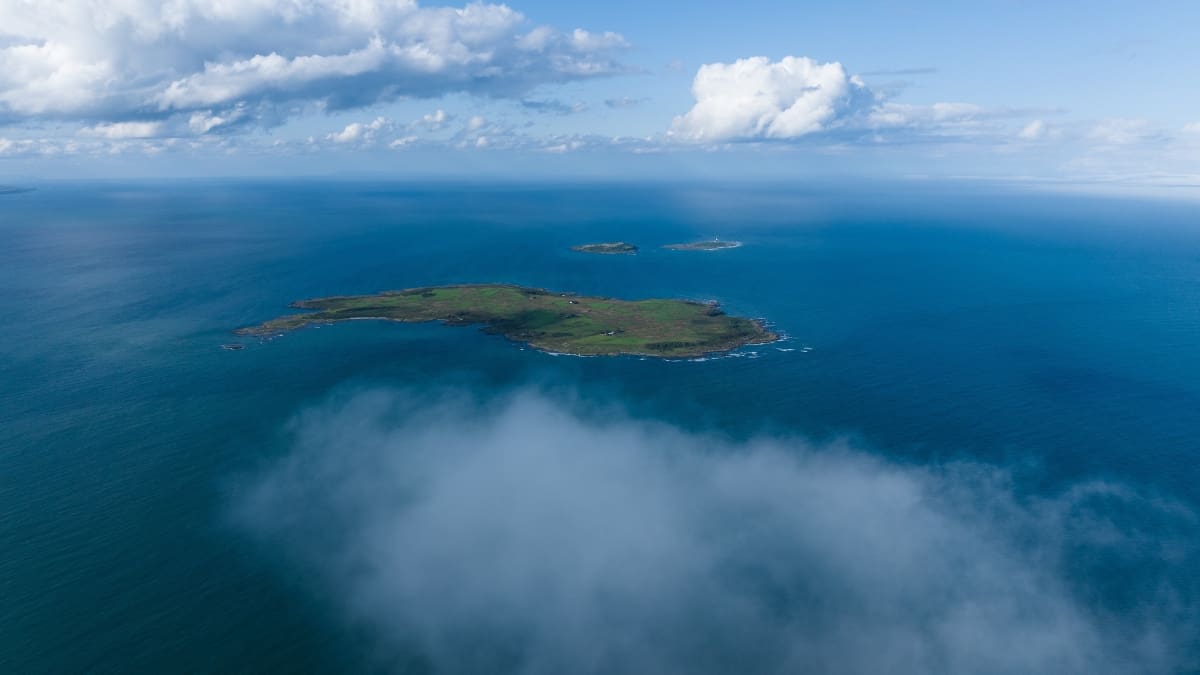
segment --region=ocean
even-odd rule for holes
[[[425,401],[465,396],[456,413],[468,427],[476,412],[523,391],[551,411],[593,430],[616,418],[638,439],[702,439],[711,454],[747,452],[763,439],[819,457],[839,447],[906,477],[959,466],[995,467],[1006,499],[1021,506],[1059,499],[1085,483],[1135,496],[1142,507],[1103,518],[1134,546],[1095,565],[1067,554],[1053,573],[1079,616],[1097,616],[1097,636],[1130,635],[1168,593],[1169,621],[1185,631],[1160,630],[1145,672],[1189,672],[1200,667],[1191,624],[1197,604],[1196,510],[1200,505],[1200,213],[1192,203],[1071,195],[969,183],[743,185],[564,185],[217,180],[151,183],[47,183],[32,192],[0,195],[0,669],[12,673],[553,671],[564,656],[543,646],[549,627],[522,618],[502,641],[472,602],[493,585],[469,596],[452,591],[493,564],[482,557],[435,596],[462,604],[386,620],[363,597],[347,605],[341,559],[309,548],[355,546],[323,531],[324,516],[307,512],[278,528],[246,514],[281,467],[301,472],[324,414],[354,433],[343,403],[386,393],[409,402],[371,415],[371,424],[424,412]],[[236,337],[230,331],[279,315],[296,299],[462,282],[502,282],[625,298],[673,297],[720,301],[731,314],[764,318],[788,339],[689,362],[548,355],[470,328],[361,322],[304,330],[268,342]],[[502,661],[471,662],[440,657],[444,633],[456,644],[511,645]],[[606,606],[615,624],[635,610],[592,588],[595,604],[561,601],[563,615],[589,621]],[[617,239],[641,246],[636,256],[597,256],[571,252],[571,245]],[[740,248],[711,252],[668,251],[662,245],[713,237],[743,242]],[[719,640],[705,663],[771,670]],[[407,569],[401,603],[437,585],[424,574],[445,562]],[[305,483],[296,503],[324,504],[341,473]],[[772,616],[804,615],[806,595],[772,591]],[[609,660],[616,646],[579,668],[635,670],[652,662]],[[672,502],[704,510],[729,494],[715,489]],[[681,617],[652,621],[669,600],[635,613],[647,626],[683,627]],[[338,518],[367,507],[330,502]],[[954,671],[958,652],[948,648],[937,663]],[[503,596],[492,609],[516,614],[520,611]],[[772,638],[792,645],[803,631]],[[484,445],[500,428],[471,437]],[[692,644],[664,656],[704,651]],[[612,580],[597,570],[596,589]]]

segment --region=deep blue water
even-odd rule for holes
[[[1200,210],[1191,204],[1091,198],[946,185],[765,188],[600,185],[583,187],[216,182],[193,184],[50,184],[0,201],[0,672],[344,672],[361,667],[361,634],[329,618],[299,579],[227,522],[230,481],[286,451],[284,428],[297,412],[351,386],[459,387],[495,393],[532,382],[573,389],[585,398],[620,402],[634,415],[737,438],[764,433],[827,439],[847,434],[872,451],[907,464],[961,458],[1026,467],[1025,490],[1050,492],[1080,479],[1107,478],[1200,508]],[[767,345],[746,356],[693,363],[553,357],[466,329],[358,323],[302,332],[237,352],[220,350],[234,328],[278,315],[295,298],[491,280],[614,296],[719,299],[730,313],[766,317],[789,335],[788,353]],[[715,235],[744,242],[740,249],[700,254],[663,251],[659,245]],[[639,243],[643,252],[629,258],[572,254],[571,244],[619,239]]]

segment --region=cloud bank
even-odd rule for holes
[[[608,75],[625,71],[611,54],[626,44],[616,33],[562,32],[543,26],[529,27],[521,14],[504,5],[473,2],[461,8],[422,7],[412,0],[358,0],[351,2],[322,2],[314,0],[247,0],[239,3],[214,0],[69,0],[35,3],[18,0],[0,0],[0,123],[36,119],[70,119],[111,123],[144,122],[182,114],[202,116],[192,130],[212,131],[239,109],[239,116],[266,121],[289,114],[287,106],[315,104],[327,110],[354,108],[404,97],[430,97],[461,91],[490,96],[519,96],[537,85]]]
[[[979,465],[900,466],[842,447],[813,447],[800,441],[763,439],[738,444],[604,411],[563,404],[535,391],[485,403],[450,396],[435,404],[404,393],[377,391],[306,412],[292,427],[293,452],[248,481],[235,507],[239,523],[323,582],[319,590],[350,620],[378,636],[383,670],[419,665],[438,672],[601,673],[1168,673],[1196,666],[1196,520],[1184,510],[1103,483],[1085,484],[1048,498],[1018,497],[1006,472]]]

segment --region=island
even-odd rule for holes
[[[579,252],[598,254],[632,254],[638,252],[638,246],[624,242],[606,242],[604,243],[597,243],[574,246],[571,250]]]
[[[741,247],[741,242],[733,241],[722,241],[718,239],[713,239],[688,243],[672,244],[663,247],[670,250],[691,251],[710,251]]]
[[[288,315],[235,331],[239,335],[268,337],[309,326],[352,320],[386,320],[402,322],[440,322],[453,326],[482,324],[484,332],[501,335],[541,351],[586,356],[613,355],[635,355],[666,358],[685,358],[726,351],[746,345],[769,343],[779,338],[759,320],[727,316],[716,302],[666,299],[627,300],[572,294],[504,284],[481,284],[415,288],[369,295],[325,297],[295,302],[290,306],[312,312]]]

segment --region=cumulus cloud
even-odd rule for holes
[[[44,156],[63,154],[68,145],[51,143],[43,139],[16,138],[16,139],[0,137],[0,155],[5,157]]]
[[[425,114],[418,120],[414,124],[422,127],[429,131],[437,131],[443,128],[447,122],[454,117],[442,109],[438,109],[433,112]]]
[[[329,134],[326,139],[341,144],[352,144],[359,143],[368,144],[374,142],[378,133],[382,130],[391,127],[391,123],[386,117],[378,117],[367,123],[350,123],[342,131]]]
[[[990,108],[967,102],[902,103],[892,100],[894,93],[872,88],[838,62],[821,63],[809,58],[788,56],[778,61],[757,57],[700,66],[692,86],[695,104],[688,112],[674,119],[668,137],[692,143],[721,143],[741,141],[795,141],[801,139],[822,138],[839,142],[921,141],[975,138],[1001,143],[1011,138],[1012,129],[1001,121],[1029,117],[1036,111]]]
[[[388,144],[389,149],[396,150],[402,149],[416,143],[419,139],[415,136],[406,136],[404,137],[396,138]]]
[[[788,56],[777,62],[761,57],[740,59],[733,63],[715,63],[700,66],[691,89],[697,102],[689,112],[674,119],[671,132],[676,136],[691,141],[716,141],[746,139],[791,139],[837,127],[845,118],[870,106],[875,99],[859,77],[850,75],[839,62],[819,63],[809,58]]]
[[[1022,496],[1008,473],[981,465],[901,466],[841,446],[815,447],[795,439],[763,439],[735,443],[530,391],[493,402],[375,390],[303,413],[292,426],[293,452],[244,482],[234,506],[236,521],[321,583],[312,590],[378,638],[381,670],[419,663],[436,672],[547,673],[669,672],[704,673],[1169,673],[1196,666],[1196,519],[1188,510],[1108,484],[1091,482],[1045,497]]]
[[[216,128],[202,119],[193,126],[190,117],[197,113],[221,120],[238,106],[257,115],[267,106],[316,103],[328,110],[351,108],[408,96],[435,96],[458,91],[494,96],[519,96],[539,85],[624,72],[611,54],[626,43],[615,33],[562,32],[546,27],[529,27],[523,15],[502,4],[470,3],[463,7],[423,7],[411,0],[359,0],[351,2],[181,0],[167,3],[150,0],[65,0],[61,2],[0,2],[0,121],[53,117],[120,123],[184,113],[194,129]]]

